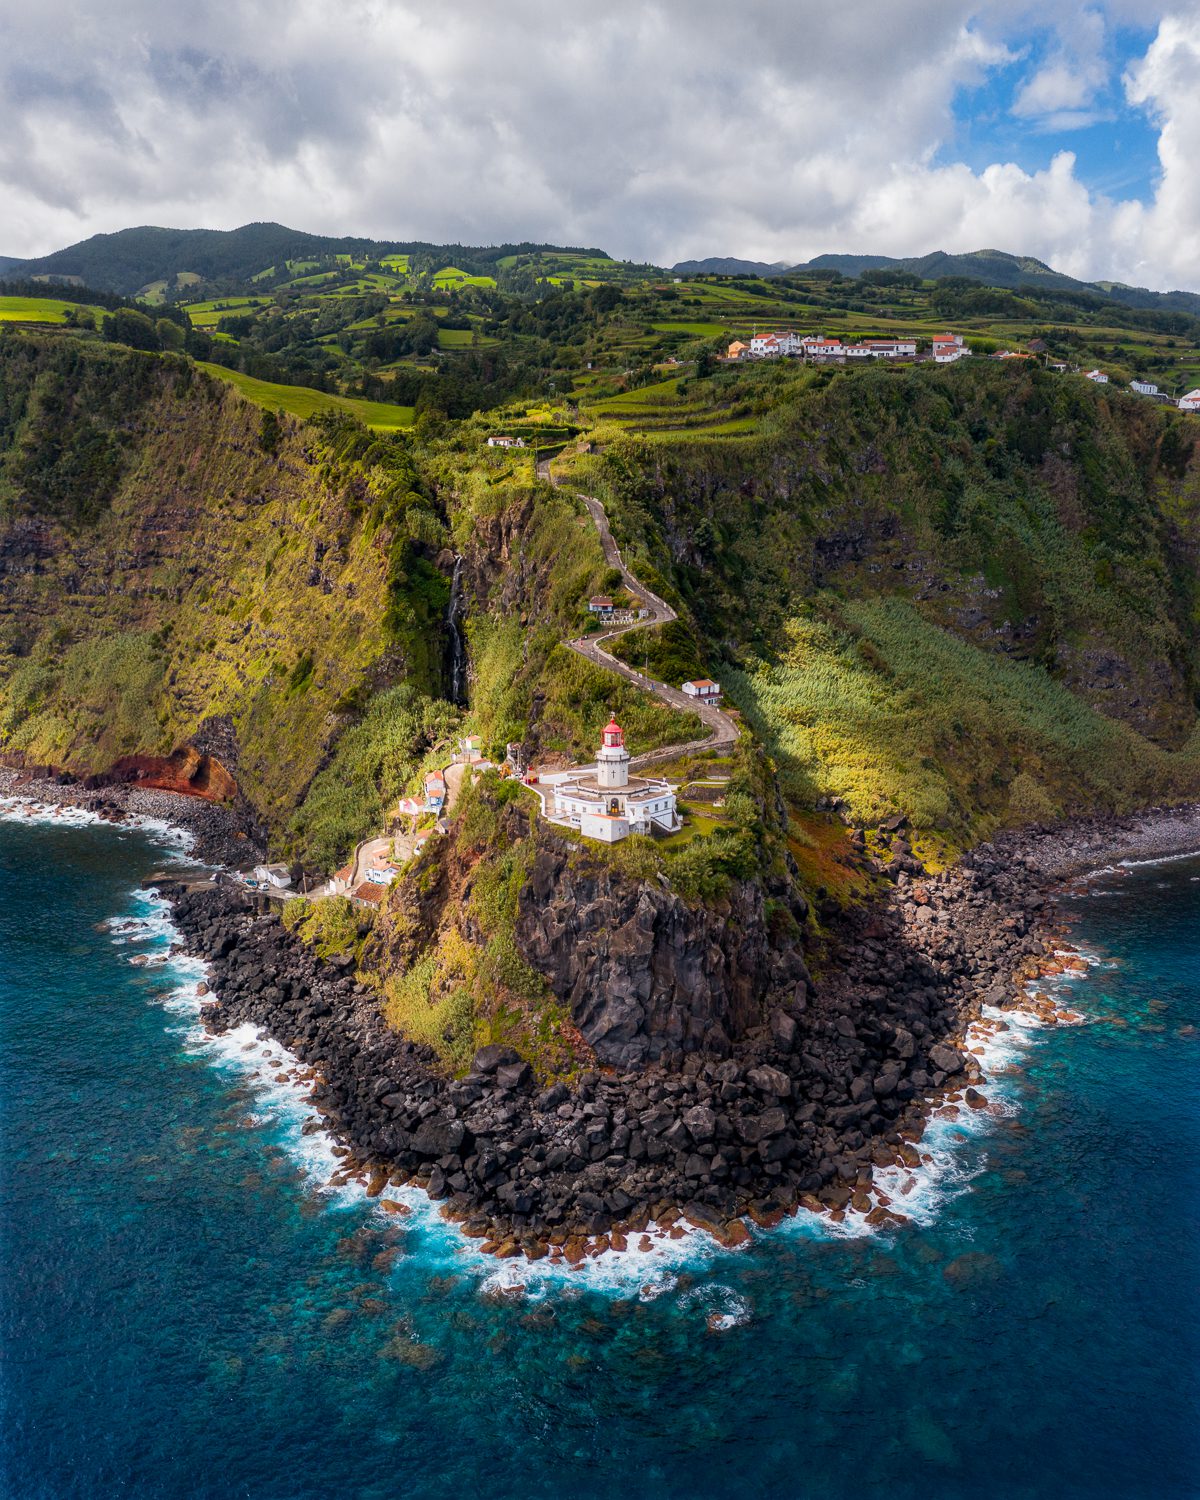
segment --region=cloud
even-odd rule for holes
[[[1107,29],[1105,17],[1096,10],[1084,10],[1076,14],[1063,17],[1057,25],[1058,38],[1055,50],[1022,85],[1013,101],[1012,112],[1016,117],[1064,121],[1080,120],[1089,124],[1094,117],[1091,108],[1098,94],[1108,82],[1111,69],[1106,55]]]
[[[1199,91],[1193,20],[1169,16],[1126,82],[1127,107],[1149,110],[1159,123],[1163,182],[1154,204],[1114,204],[1087,191],[1068,152],[1032,173],[1000,160],[980,170],[936,159],[954,135],[954,97],[1027,53],[1039,58],[1013,106],[1031,129],[1063,130],[1097,113],[1114,10],[1048,0],[911,0],[905,7],[770,0],[616,0],[588,14],[536,0],[460,0],[449,10],[402,0],[192,0],[187,8],[125,0],[119,26],[99,0],[0,1],[0,187],[6,196],[0,253],[36,254],[94,232],[145,222],[226,227],[268,217],[317,231],[484,243],[527,238],[603,246],[616,254],[665,261],[712,252],[791,260],[837,248],[902,254],[993,245],[1040,255],[1080,274],[1137,274],[1153,283],[1189,274],[1182,251],[1141,237],[1151,222],[1193,246],[1200,210],[1185,164]]]

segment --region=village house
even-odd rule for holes
[[[446,791],[445,778],[441,772],[435,771],[427,774],[424,783],[426,810],[440,815],[445,803]]]
[[[749,355],[749,344],[739,340],[735,340],[728,345],[726,358],[733,360],[738,360],[743,359]]]
[[[381,853],[373,856],[368,861],[366,871],[366,880],[373,884],[384,886],[390,886],[398,876],[398,868],[387,855]]]
[[[1161,391],[1155,383],[1136,379],[1130,382],[1130,390],[1135,393],[1158,403],[1169,403],[1171,399],[1166,393]]]
[[[254,868],[252,878],[254,884],[260,888],[281,890],[289,888],[292,883],[290,874],[287,867],[281,864],[259,865]]]
[[[750,355],[757,358],[795,356],[801,352],[801,340],[794,331],[778,331],[776,332],[753,336],[750,341],[749,350]]]
[[[588,611],[604,619],[610,618],[613,612],[613,601],[611,597],[597,595],[590,598],[588,602]]]
[[[946,333],[948,334],[933,337],[932,344],[932,357],[936,363],[947,364],[970,355],[971,351],[965,344],[963,336]]]
[[[1195,412],[1200,411],[1200,388],[1196,388],[1181,397],[1177,403],[1179,410]]]
[[[916,358],[916,340],[894,339],[867,339],[855,344],[846,346],[846,354],[853,358],[875,358],[879,359]]]
[[[1084,373],[1084,378],[1098,384],[1104,384],[1109,383],[1109,376],[1098,369],[1094,369]]]
[[[630,756],[624,744],[623,731],[614,718],[604,728],[595,766],[581,769],[547,784],[547,816],[579,831],[583,836],[607,843],[619,842],[631,833],[674,832],[681,827],[674,788],[662,778],[629,776]]]
[[[515,437],[507,435],[492,435],[487,438],[487,446],[503,448],[524,448],[526,445],[523,437]]]
[[[807,336],[801,342],[801,351],[805,361],[841,360],[845,358],[846,350],[839,340],[815,336]]]
[[[721,690],[717,682],[707,679],[699,679],[682,683],[682,693],[697,701],[712,704],[719,704],[721,697]]]
[[[377,910],[381,908],[387,896],[387,886],[368,882],[364,882],[353,891],[349,899],[354,906],[371,910]]]
[[[354,873],[354,862],[353,860],[334,873],[330,880],[330,894],[336,896],[345,895],[350,889]]]

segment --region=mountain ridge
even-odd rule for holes
[[[1160,292],[1115,281],[1083,281],[1058,271],[1037,257],[1017,255],[992,248],[953,254],[940,250],[913,257],[828,253],[780,269],[763,262],[740,262],[734,258],[712,257],[702,261],[679,262],[672,271],[695,274],[752,274],[768,277],[782,277],[820,271],[836,271],[852,279],[867,271],[885,270],[920,276],[924,281],[960,277],[987,285],[1015,290],[1027,285],[1102,298],[1129,306],[1200,313],[1200,293],[1180,288]],[[740,269],[722,272],[720,267],[726,264]]]

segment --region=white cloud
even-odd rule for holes
[[[1097,95],[1108,82],[1110,70],[1106,55],[1107,29],[1105,17],[1096,10],[1084,10],[1075,14],[1067,14],[1057,23],[1058,41],[1056,49],[1024,83],[1013,100],[1012,113],[1018,117],[1071,122],[1074,116],[1089,123],[1094,116],[1091,109]]]
[[[1155,203],[1118,205],[1087,193],[1067,152],[1036,173],[1000,161],[981,170],[938,164],[938,149],[954,137],[954,95],[1014,58],[1037,26],[1058,38],[1016,99],[1020,117],[1039,129],[1093,115],[1107,75],[1106,47],[1113,10],[1050,0],[920,0],[887,9],[867,0],[822,1],[618,0],[587,14],[540,0],[458,0],[453,8],[418,7],[414,0],[193,0],[187,8],[126,0],[119,17],[99,0],[46,0],[37,8],[0,1],[0,185],[5,203],[0,252],[34,255],[94,232],[139,223],[230,226],[269,217],[317,231],[484,242],[526,238],[601,245],[616,254],[666,260],[713,253],[791,260],[833,249],[910,253],[995,246],[1039,255],[1080,275],[1117,275],[1154,284],[1196,277],[1199,174],[1187,172],[1187,141],[1197,139],[1200,55],[1195,18],[1169,17],[1126,85],[1129,105],[1152,110],[1161,123],[1162,185]]]

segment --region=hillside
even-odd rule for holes
[[[497,760],[511,742],[539,765],[584,761],[613,713],[639,752],[694,740],[696,724],[565,646],[591,627],[587,598],[619,585],[575,490],[603,498],[629,563],[678,610],[676,625],[623,637],[618,650],[638,670],[674,683],[699,673],[720,679],[746,726],[731,753],[668,760],[689,812],[681,834],[602,848],[541,828],[531,792],[488,778],[399,880],[372,947],[331,906],[304,918],[315,940],[357,954],[395,1025],[458,1066],[480,1040],[512,1042],[545,1074],[570,1069],[608,1038],[625,1061],[668,1019],[679,994],[740,1031],[796,980],[802,952],[819,952],[831,908],[870,892],[891,849],[885,824],[907,819],[917,854],[940,865],[1000,828],[1200,793],[1195,706],[1200,665],[1196,587],[1200,428],[1189,416],[1023,362],[840,370],[778,365],[690,372],[620,393],[585,387],[566,405],[509,404],[503,425],[554,452],[559,488],[533,482],[533,455],[487,448],[492,421],[419,412],[413,427],[373,433],[345,410],[301,418],[256,403],[182,354],[133,350],[88,331],[0,335],[0,756],[85,777],[153,773],[172,757],[208,756],[207,785],[236,801],[273,850],[319,877],[338,866],[470,731]],[[449,604],[456,575],[469,665],[465,703],[451,701]],[[613,959],[604,924],[629,923],[645,889],[662,892],[645,911],[646,949]],[[597,997],[652,984],[633,1034]],[[710,973],[696,955],[724,954]]]
[[[877,256],[826,254],[792,268],[793,274],[816,270],[835,270],[848,277],[857,277],[865,270],[885,269],[934,281],[958,276],[990,286],[1013,290],[1040,289],[1087,294],[1135,308],[1174,310],[1200,315],[1200,293],[1179,290],[1158,292],[1114,282],[1084,282],[1059,272],[1038,259],[985,248],[974,252],[954,254],[938,251],[921,256],[904,258]]]

